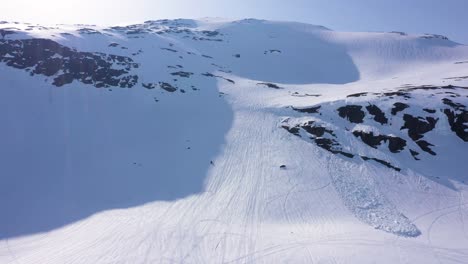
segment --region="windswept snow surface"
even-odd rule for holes
[[[366,33],[336,32],[321,26],[250,19],[237,21],[177,19],[150,21],[141,24],[106,28],[90,25],[65,25],[45,26],[12,22],[0,22],[0,224],[0,263],[419,263],[468,263],[468,47],[437,35],[409,35],[402,33]]]

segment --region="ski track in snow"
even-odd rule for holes
[[[6,65],[19,54],[9,51],[0,58],[0,112],[5,113],[0,118],[6,129],[0,135],[1,176],[0,209],[3,219],[0,228],[0,263],[22,264],[35,263],[362,263],[468,263],[468,202],[467,198],[468,166],[464,159],[468,151],[468,144],[455,135],[442,109],[442,97],[467,105],[468,89],[446,90],[460,95],[417,90],[410,99],[381,97],[374,95],[423,85],[467,87],[468,64],[456,63],[468,60],[468,47],[437,36],[400,35],[394,33],[334,32],[323,27],[289,22],[274,22],[251,19],[237,21],[181,20],[150,21],[140,25],[112,28],[73,26],[42,27],[18,23],[0,24],[0,55],[3,45],[15,46],[16,40],[45,37],[71,49],[70,54],[56,54],[49,59],[82,56],[114,54],[127,58],[118,67],[130,67],[124,75],[113,76],[133,88],[106,87],[104,83],[116,81],[100,77],[99,82],[87,83],[91,79],[75,76],[71,83],[56,88],[54,77],[65,74],[65,68],[51,76],[41,75],[40,62],[26,70]],[[358,131],[405,137],[409,148],[417,148],[416,143],[407,139],[409,132],[401,129],[403,113],[438,119],[435,129],[423,135],[423,139],[435,144],[436,157],[419,150],[421,161],[415,161],[406,150],[392,154],[384,144],[374,148],[362,144],[351,132]],[[332,130],[346,151],[387,161],[402,170],[396,171],[381,164],[332,154],[305,137],[299,138],[281,127],[285,124],[300,124],[311,120]],[[379,126],[369,114],[360,125],[353,124],[338,115],[338,108],[345,105],[379,105],[393,124]],[[388,113],[393,100],[409,104],[409,108],[393,116]],[[48,214],[61,219],[42,225]],[[319,106],[318,113],[294,111]],[[363,91],[370,94],[360,97],[346,97]],[[138,75],[135,85],[125,76]],[[423,112],[423,107],[435,108],[435,113]],[[101,69],[112,69],[115,65],[104,65]]]

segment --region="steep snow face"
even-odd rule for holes
[[[324,27],[298,23],[248,19],[239,21],[178,19],[150,21],[141,24],[106,28],[90,25],[59,25],[51,27],[19,23],[0,22],[0,121],[3,125],[0,135],[0,263],[298,263],[325,262],[348,263],[452,263],[468,262],[468,202],[467,198],[468,164],[468,48],[439,35],[408,35],[401,32],[379,33],[334,32]]]

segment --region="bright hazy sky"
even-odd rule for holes
[[[49,24],[66,23],[70,24],[75,23],[110,25],[140,22],[151,19],[219,17],[228,18],[256,18],[277,20],[298,21],[321,25],[337,30],[346,31],[405,31],[411,33],[430,33],[443,34],[456,41],[468,44],[468,0],[10,0],[2,0],[0,14],[0,20],[16,21]]]

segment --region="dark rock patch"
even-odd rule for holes
[[[171,75],[176,76],[178,76],[186,78],[190,78],[191,74],[192,76],[193,74],[192,72],[178,71],[179,72],[175,72],[171,73]]]
[[[320,94],[307,94],[309,93],[301,94],[297,93],[299,92],[295,92],[291,94],[291,96],[300,97],[319,97],[322,95]]]
[[[176,88],[170,84],[165,82],[159,82],[160,87],[165,90],[169,92],[174,92],[178,89]]]
[[[373,104],[366,106],[367,111],[372,115],[374,116],[374,120],[377,122],[378,122],[383,125],[388,123],[388,119],[386,118],[385,114],[380,108],[375,105],[371,105]]]
[[[388,33],[390,33],[397,34],[403,36],[407,36],[407,33],[399,31],[392,31]]]
[[[147,89],[152,89],[156,88],[156,84],[154,83],[142,83],[142,86]]]
[[[205,30],[200,32],[208,37],[214,37],[219,35],[221,34],[217,31],[213,31]]]
[[[424,151],[431,154],[432,155],[436,155],[436,153],[429,147],[431,146],[435,146],[430,143],[424,140],[418,140],[420,141],[416,141],[416,144]]]
[[[437,110],[433,109],[425,108],[422,110],[428,113],[432,113],[432,114],[437,112],[435,111]]]
[[[257,85],[260,85],[265,86],[269,88],[278,89],[282,89],[282,88],[275,84],[271,83],[257,83]]]
[[[388,136],[387,137],[389,143],[388,147],[391,152],[394,153],[398,153],[402,151],[405,148],[406,144],[406,140],[403,139],[398,137]]]
[[[36,74],[48,76],[54,76],[53,85],[60,86],[71,83],[75,80],[87,84],[91,84],[98,88],[103,87],[119,86],[123,88],[132,88],[138,81],[138,76],[129,74],[132,69],[138,68],[138,64],[133,62],[132,58],[116,55],[112,55],[96,52],[80,52],[48,39],[26,39],[22,40],[0,40],[0,61],[11,67],[19,69],[34,69],[29,73],[32,75]]]
[[[449,109],[444,109],[444,113],[447,117],[450,126],[452,131],[456,133],[456,135],[462,139],[463,141],[468,142],[468,111],[464,110],[461,110],[461,112],[457,113]]]
[[[283,125],[282,128],[283,128],[289,132],[290,133],[297,136],[300,136],[299,131],[300,131],[299,127],[295,126],[297,127],[292,127],[285,125]]]
[[[420,38],[425,39],[434,39],[449,40],[449,38],[445,36],[437,34],[425,34],[425,35],[420,37]]]
[[[384,135],[374,135],[373,132],[355,131],[353,131],[353,135],[356,137],[360,138],[364,143],[374,148],[377,148],[377,146],[381,145],[382,142],[389,142],[388,149],[393,153],[398,153],[402,151],[406,146],[406,140],[405,140],[401,138],[392,136]]]
[[[381,145],[381,142],[387,139],[386,138],[386,137],[382,135],[374,135],[373,132],[368,133],[363,131],[353,131],[353,135],[356,137],[361,138],[362,141],[368,145],[374,148],[377,148],[377,146]]]
[[[395,170],[396,171],[401,171],[401,169],[395,166],[394,166],[390,163],[386,161],[380,159],[367,157],[365,156],[360,156],[363,160],[367,161],[372,160],[377,162],[387,167]]]
[[[398,90],[400,91],[388,92],[387,92],[380,94],[380,96],[391,97],[397,96],[402,97],[408,99],[412,98],[411,97],[409,93],[404,90]]]
[[[233,84],[235,84],[235,81],[232,80],[221,76],[215,75],[211,73],[202,73],[204,74],[200,74],[206,77],[211,77],[220,78],[225,80]]]
[[[393,104],[393,108],[391,109],[391,113],[392,115],[396,115],[397,113],[402,111],[407,108],[409,108],[409,105],[405,104],[406,103],[397,102]]]
[[[269,54],[276,53],[283,53],[279,50],[275,49],[271,49],[271,50],[264,51],[264,55],[265,54],[271,53]]]
[[[464,110],[465,108],[466,107],[462,104],[454,102],[451,100],[447,98],[443,98],[442,101],[445,104],[452,107],[453,109],[458,110]]]
[[[340,145],[337,141],[333,139],[327,138],[317,137],[319,138],[315,138],[314,141],[316,144],[318,146],[334,154],[340,154],[344,156],[349,158],[353,158],[354,156],[353,154],[346,152],[342,150]]]
[[[356,97],[367,96],[368,94],[368,92],[361,92],[363,93],[359,93],[351,94],[347,96],[348,98],[351,97]]]
[[[415,141],[419,140],[420,139],[424,136],[424,134],[434,129],[436,124],[438,120],[432,117],[426,117],[425,119],[421,117],[415,117],[408,114],[403,115],[403,119],[405,122],[403,126],[402,125],[401,130],[406,129],[408,129],[408,135]]]
[[[164,50],[176,53],[177,52],[179,52],[177,50],[169,48],[162,48],[160,49]]]
[[[341,117],[348,120],[353,123],[362,123],[365,115],[364,111],[362,111],[362,106],[358,105],[347,105],[337,109],[340,117]]]
[[[320,147],[331,152],[335,152],[341,150],[339,149],[335,149],[335,147],[339,147],[340,145],[336,140],[327,138],[317,138],[313,141]]]
[[[83,28],[76,30],[79,32],[77,33],[83,34],[94,35],[98,35],[102,34],[101,32],[94,29],[88,28]]]
[[[420,153],[411,149],[409,150],[411,154],[415,160],[421,160],[417,157]]]
[[[328,129],[325,127],[319,125],[315,125],[315,122],[313,121],[309,121],[301,126],[299,126],[303,129],[308,133],[316,137],[321,137],[326,133],[327,133],[332,136],[335,136],[332,130]]]

